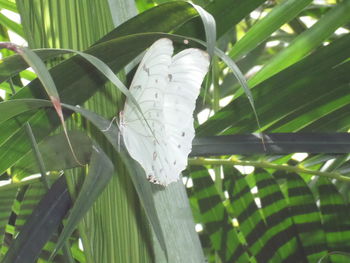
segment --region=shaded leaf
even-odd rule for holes
[[[60,133],[46,138],[39,144],[39,150],[42,155],[45,166],[48,171],[58,171],[73,168],[78,166],[72,155],[66,138],[64,134]],[[87,164],[90,160],[92,148],[92,143],[90,138],[84,133],[76,131],[69,131],[69,137],[77,155],[77,156],[82,163]],[[32,152],[28,152],[24,158],[17,163],[16,162],[14,176],[16,180],[21,180],[28,175],[38,173],[39,169],[33,156]]]
[[[263,262],[284,262],[282,261],[291,262],[304,262],[305,260],[304,255],[297,252],[300,249],[298,241],[295,235],[295,228],[291,219],[286,201],[277,183],[271,175],[261,168],[254,171],[254,176],[258,190],[258,194],[261,204],[261,209],[267,225],[269,239],[265,244],[264,248],[256,256],[257,260]]]
[[[112,175],[113,175],[114,167],[112,163],[104,153],[101,149],[99,149],[95,146],[93,150],[89,167],[89,172],[85,179],[77,198],[74,203],[64,227],[57,242],[53,255],[55,255],[59,249],[63,246],[65,241],[67,240],[74,230],[79,222],[102,192],[110,180]]]
[[[239,40],[232,48],[229,53],[229,56],[233,58],[239,58],[249,52],[284,24],[291,20],[294,17],[302,10],[312,2],[312,0],[286,0],[275,6],[265,17],[252,26],[242,39]]]
[[[255,75],[249,80],[249,85],[254,86],[279,72],[285,68],[297,62],[324,41],[337,29],[350,21],[350,1],[343,1],[337,5],[318,20],[316,24],[306,31],[298,36],[289,46],[276,56],[268,63]]]
[[[69,194],[65,182],[65,178],[62,177],[56,181],[40,202],[38,206],[33,212],[20,233],[10,247],[3,261],[4,263],[9,262],[13,263],[26,261],[27,262],[34,262],[40,254],[42,248],[52,235],[57,229],[62,219],[66,214],[71,204]]]
[[[321,212],[324,230],[326,235],[327,245],[329,252],[340,251],[346,252],[350,251],[350,242],[349,235],[350,223],[348,219],[349,217],[349,205],[345,203],[343,199],[335,187],[335,186],[329,183],[328,179],[322,178],[318,178],[317,185],[320,201],[320,210]],[[340,255],[330,255],[332,262],[346,262],[348,259]]]
[[[326,236],[322,226],[321,215],[316,203],[316,201],[311,191],[303,179],[297,174],[279,172],[278,176],[275,174],[278,178],[284,178],[287,183],[287,193],[290,209],[290,213],[301,243],[303,251],[306,255],[308,262],[316,262],[327,253]]]

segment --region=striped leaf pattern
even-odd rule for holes
[[[316,184],[307,176],[282,171],[272,172],[257,167],[252,174],[243,175],[234,167],[224,166],[223,171],[223,180],[222,189],[217,188],[219,184],[212,180],[206,169],[192,168],[191,177],[193,181],[193,187],[189,192],[194,210],[200,210],[196,214],[196,220],[204,226],[203,236],[207,235],[210,243],[202,242],[203,248],[213,248],[222,262],[306,262],[316,262],[327,257],[324,262],[348,262],[348,258],[341,254],[332,254],[336,252],[349,252],[349,232],[348,207],[337,187],[331,182],[325,179],[318,179]],[[215,258],[208,255],[209,262],[218,262]]]
[[[297,234],[308,261],[309,262],[315,262],[327,253],[326,238],[325,232],[323,231],[322,226],[321,215],[317,206],[316,201],[310,189],[301,176],[295,173],[288,173],[280,172],[273,175],[278,178],[285,178],[288,191],[287,189],[287,199],[290,207],[289,211],[296,229]]]
[[[20,201],[19,206],[19,211],[18,211],[15,223],[15,228],[17,233],[20,232],[22,227],[25,223],[28,218],[31,214],[33,210],[37,205],[40,201],[42,197],[46,192],[46,188],[45,190],[43,183],[36,183],[28,186],[23,189],[23,196]]]
[[[341,251],[348,252],[350,251],[350,241],[348,237],[350,233],[349,210],[349,205],[345,203],[341,195],[338,191],[335,186],[328,181],[329,180],[324,178],[320,178],[317,182],[317,187],[319,196],[320,204],[320,209],[322,217],[323,224],[323,228],[325,232],[327,243],[327,245],[329,252]],[[330,258],[332,262],[349,262],[349,258],[345,257],[341,255],[331,255]]]
[[[30,217],[33,211],[47,191],[43,183],[39,182],[39,183],[32,184],[27,187],[22,201],[20,203],[20,208],[16,220],[15,228],[17,233],[19,233],[29,217]],[[45,245],[41,254],[39,258],[39,262],[48,262],[49,257],[55,246],[55,244],[58,238],[58,234],[54,234],[49,242]],[[65,262],[61,252],[55,259],[55,262]]]
[[[8,189],[1,191],[0,192],[0,248],[1,246],[0,255],[0,259],[3,257],[6,252],[8,247],[7,238],[8,234],[5,232],[8,232],[11,228],[13,231],[13,226],[12,228],[9,224],[9,220],[12,213],[12,209],[15,203],[15,200],[17,192],[17,188],[8,188]]]
[[[254,199],[251,189],[243,176],[235,168],[229,167],[224,167],[225,180],[224,187],[225,191],[227,191],[229,198],[232,216],[237,219],[239,225],[239,229],[244,236],[250,252],[258,260],[262,251],[267,241],[268,236],[266,235],[267,227],[265,222]]]
[[[204,226],[204,232],[208,235],[214,250],[220,257],[220,258],[226,262],[249,262],[249,256],[246,251],[245,245],[241,244],[236,230],[232,226],[232,219],[230,218],[226,208],[223,204],[221,198],[210,177],[207,170],[203,168],[202,169],[198,168],[191,174],[193,182],[194,197],[197,200],[200,212],[200,219]]]
[[[270,238],[265,246],[269,247],[269,249],[265,249],[259,256],[262,261],[260,262],[302,262],[300,257],[299,257],[293,253],[298,250],[298,243],[294,233],[295,230],[291,219],[286,201],[284,198],[280,188],[275,179],[266,171],[262,169],[257,169],[254,173],[254,175],[258,189],[258,195],[261,202],[262,212],[266,221]]]
[[[0,190],[1,206],[0,210],[1,216],[1,258],[5,255],[12,242],[16,237],[32,214],[34,210],[47,191],[42,182],[37,182],[17,188],[13,186],[7,190]],[[55,233],[50,240],[44,247],[40,256],[39,257],[37,262],[49,262],[48,260],[55,246],[59,236]],[[52,262],[66,262],[64,257],[62,255],[60,251]],[[77,238],[72,237],[71,240],[72,243],[77,242]],[[3,241],[5,236],[6,242]],[[79,254],[78,250],[75,254]]]

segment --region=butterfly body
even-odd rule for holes
[[[209,66],[209,57],[204,51],[197,49],[186,49],[173,56],[173,46],[171,40],[165,38],[157,41],[147,51],[136,72],[130,88],[131,93],[140,106],[143,116],[138,111],[137,107],[127,98],[125,105],[122,119],[123,127],[121,131],[125,145],[131,157],[138,161],[144,169],[147,177],[150,182],[166,186],[170,183],[178,180],[180,173],[187,167],[187,157],[191,150],[192,140],[194,136],[193,115],[196,100],[199,94],[201,84]]]

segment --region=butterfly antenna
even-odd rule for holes
[[[119,153],[121,149],[120,145],[121,141],[121,130],[123,126],[122,125],[120,122],[122,121],[120,120],[116,122],[117,125],[119,130],[118,135],[118,141],[117,139],[118,147],[118,151]]]
[[[118,152],[122,151],[121,150],[121,136],[124,125],[124,112],[122,111],[120,111],[119,116],[119,121],[116,121],[116,123],[118,127],[119,130],[118,135],[118,142],[117,140],[118,146]]]
[[[106,132],[110,130],[112,126],[113,122],[115,122],[118,127],[119,132],[118,133],[118,141],[117,139],[118,147],[118,152],[120,152],[121,132],[121,130],[123,126],[121,122],[121,119],[118,120],[117,116],[114,116],[110,122],[110,123],[107,128],[106,128],[100,131],[105,132]]]
[[[113,122],[118,119],[116,118],[118,117],[114,116],[109,125],[106,129],[101,130],[102,132],[106,132],[110,130]],[[118,122],[116,122],[118,126],[119,128]]]

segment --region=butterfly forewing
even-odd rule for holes
[[[161,145],[163,145],[165,140],[165,130],[163,109],[164,99],[164,90],[168,83],[166,74],[171,63],[171,56],[173,52],[173,47],[170,39],[162,39],[155,42],[146,53],[141,62],[136,72],[130,88],[130,91],[142,110],[143,115],[142,117],[137,108],[129,99],[126,100],[123,115],[122,131],[125,145],[130,155],[141,164],[150,180],[158,183],[156,174],[166,173],[164,155]]]

